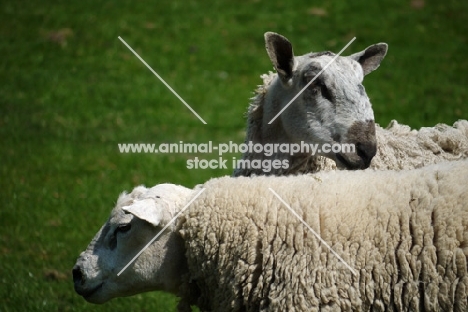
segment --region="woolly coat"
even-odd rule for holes
[[[291,177],[250,177],[212,179],[204,185],[206,189],[185,213],[181,224],[180,233],[185,241],[189,272],[185,286],[198,294],[192,300],[204,311],[453,311],[467,311],[468,280],[467,267],[468,245],[468,161],[455,161],[407,171],[337,171]],[[275,191],[324,241],[319,240],[268,188]],[[328,249],[326,242],[346,263],[342,262]]]
[[[453,127],[445,124],[438,124],[433,127],[424,127],[419,130],[411,130],[410,126],[398,124],[394,119],[385,130],[377,125],[376,130],[378,149],[377,153],[371,163],[371,168],[378,169],[397,169],[395,170],[418,168],[427,165],[449,160],[457,160],[468,157],[468,120],[460,120],[454,123]]]

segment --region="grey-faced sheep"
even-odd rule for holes
[[[434,127],[411,131],[409,127],[393,121],[386,130],[374,124],[374,117],[371,105],[362,85],[363,76],[377,68],[387,52],[387,45],[382,43],[370,46],[363,51],[347,57],[339,57],[288,107],[270,124],[269,123],[312,78],[331,61],[334,54],[330,52],[311,53],[298,57],[294,56],[291,43],[283,36],[273,33],[266,33],[265,38],[268,54],[277,72],[262,76],[264,84],[258,88],[248,110],[247,118],[246,143],[261,144],[298,144],[302,142],[322,146],[326,144],[355,144],[353,152],[322,150],[314,154],[304,151],[292,155],[278,152],[270,156],[263,153],[245,152],[238,167],[234,171],[233,176],[268,175],[283,175],[309,173],[339,168],[352,169],[374,168],[399,170],[413,168],[448,160],[454,160],[468,157],[468,122],[464,120],[456,122],[453,127],[441,124]],[[278,160],[285,165],[272,170],[250,165],[253,161]]]
[[[117,273],[200,189],[189,190],[181,186],[159,185],[149,189],[138,187],[131,193],[121,195],[109,219],[78,259],[73,271],[76,291],[90,302],[101,303],[114,297],[152,290],[165,290],[181,296],[180,310],[189,309],[189,304],[195,304],[205,311],[468,311],[468,279],[467,266],[468,246],[468,160],[436,164],[419,169],[396,171],[337,171],[306,175],[283,177],[267,176],[212,179],[203,185],[204,191],[179,217],[177,226],[171,226],[118,277]],[[301,222],[288,208],[292,209],[306,224]]]
[[[308,143],[325,144],[340,143],[353,144],[357,147],[354,152],[336,153],[321,151],[314,158],[320,155],[332,159],[348,169],[363,169],[368,167],[376,152],[375,128],[373,111],[368,97],[362,84],[363,77],[377,68],[387,53],[387,44],[381,43],[375,44],[360,52],[345,57],[329,52],[310,53],[300,56],[294,56],[291,43],[284,37],[276,33],[266,32],[265,39],[267,52],[277,72],[265,77],[264,85],[257,90],[257,94],[249,108],[248,116],[247,141],[261,144],[274,143],[297,143],[302,141]],[[275,158],[279,156],[287,159],[294,166],[297,162],[295,158],[302,155],[289,156],[276,154]],[[255,159],[261,155],[253,154],[244,154],[244,159]],[[245,175],[246,171],[239,169],[234,175]],[[289,108],[283,109],[294,99]]]

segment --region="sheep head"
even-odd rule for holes
[[[353,151],[345,152],[322,151],[318,154],[334,160],[339,167],[350,169],[363,169],[368,168],[377,151],[374,116],[371,103],[362,84],[364,76],[377,69],[387,53],[388,46],[384,43],[374,44],[362,51],[348,56],[338,56],[328,51],[295,56],[291,44],[287,38],[268,31],[265,35],[266,50],[277,72],[277,76],[265,90],[260,102],[263,107],[262,139],[250,138],[248,139],[265,143],[276,143],[341,144],[354,145]],[[294,105],[288,108],[292,100]]]
[[[148,248],[144,248],[177,213],[187,201],[188,197],[192,194],[192,190],[174,184],[161,184],[149,189],[138,185],[130,194],[122,193],[108,220],[95,236],[85,251],[81,253],[73,269],[73,276],[75,291],[89,302],[98,304],[103,303],[115,297],[128,296],[147,291],[160,290],[176,293],[179,286],[182,274],[186,271],[185,249],[182,239],[176,232],[174,223],[170,226]],[[138,258],[126,269],[120,275],[116,275],[143,249],[144,250]]]

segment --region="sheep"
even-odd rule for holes
[[[369,170],[320,172],[314,175],[284,176],[229,177],[215,178],[192,190],[179,186],[156,186],[136,196],[132,193],[121,195],[108,221],[98,233],[85,252],[80,255],[73,270],[76,291],[91,302],[101,303],[112,298],[145,290],[165,290],[180,296],[179,311],[188,311],[193,303],[204,311],[466,311],[468,307],[468,159],[437,164],[417,169],[397,171]],[[171,227],[118,277],[117,273],[169,220],[195,194],[200,196],[177,218],[177,226]],[[176,205],[171,203],[167,191],[176,191],[183,195]],[[120,227],[125,227],[125,233],[114,233]],[[154,193],[160,197],[154,200]]]
[[[346,153],[333,153],[322,150],[319,154],[334,160],[349,169],[366,169],[376,152],[375,127],[373,111],[368,97],[362,84],[363,77],[378,68],[386,54],[388,46],[384,43],[377,43],[360,52],[344,57],[328,51],[307,54],[300,56],[294,56],[291,43],[283,36],[269,31],[265,35],[266,50],[278,74],[265,75],[265,85],[257,90],[258,94],[249,108],[248,118],[247,141],[263,144],[270,143],[296,143],[300,141],[322,144],[340,143],[353,144],[357,147],[355,151]],[[244,154],[244,158],[255,159],[259,155],[248,155]],[[296,162],[289,155],[283,155],[290,162]],[[234,175],[244,175],[240,169]],[[291,102],[291,107],[286,106]]]
[[[175,235],[175,228],[171,227],[141,255],[131,268],[118,277],[115,270],[130,260],[136,250],[142,248],[157,232],[169,220],[175,216],[180,205],[184,204],[193,191],[184,187],[168,184],[161,184],[149,189],[142,186],[134,188],[130,194],[122,193],[119,197],[116,204],[107,222],[98,232],[86,250],[80,256],[73,270],[74,287],[77,293],[84,297],[87,301],[98,304],[106,301],[115,296],[128,296],[147,291],[161,289],[172,292],[176,292],[180,284],[180,277],[186,264],[184,257],[184,244],[179,235]]]
[[[294,57],[291,44],[284,36],[269,32],[264,35],[268,54],[277,72],[262,75],[263,83],[255,92],[248,109],[245,143],[262,144],[280,143],[285,144],[298,144],[302,142],[319,145],[341,143],[352,143],[356,148],[351,152],[324,153],[323,149],[314,155],[305,150],[293,155],[279,152],[270,155],[248,151],[243,154],[242,159],[234,170],[233,176],[268,175],[282,175],[312,173],[323,170],[348,169],[363,169],[369,167],[377,169],[400,169],[415,168],[447,160],[454,160],[468,157],[468,122],[464,120],[457,121],[452,127],[442,124],[416,131],[394,121],[385,129],[374,123],[374,116],[370,102],[361,83],[363,76],[376,69],[386,54],[388,46],[382,43],[371,46],[363,51],[347,57],[339,57],[288,107],[274,121],[271,125],[269,123],[311,78],[310,69],[315,74],[317,68],[324,68],[333,55],[329,52],[313,53],[298,57]],[[278,160],[284,165],[273,169],[250,165],[253,161]]]

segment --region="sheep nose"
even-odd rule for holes
[[[72,270],[73,280],[75,284],[83,284],[83,274],[80,266],[76,265],[75,265]]]
[[[357,155],[361,158],[364,164],[364,169],[369,167],[372,159],[376,154],[377,150],[376,144],[372,143],[357,143],[356,146],[356,151]]]

